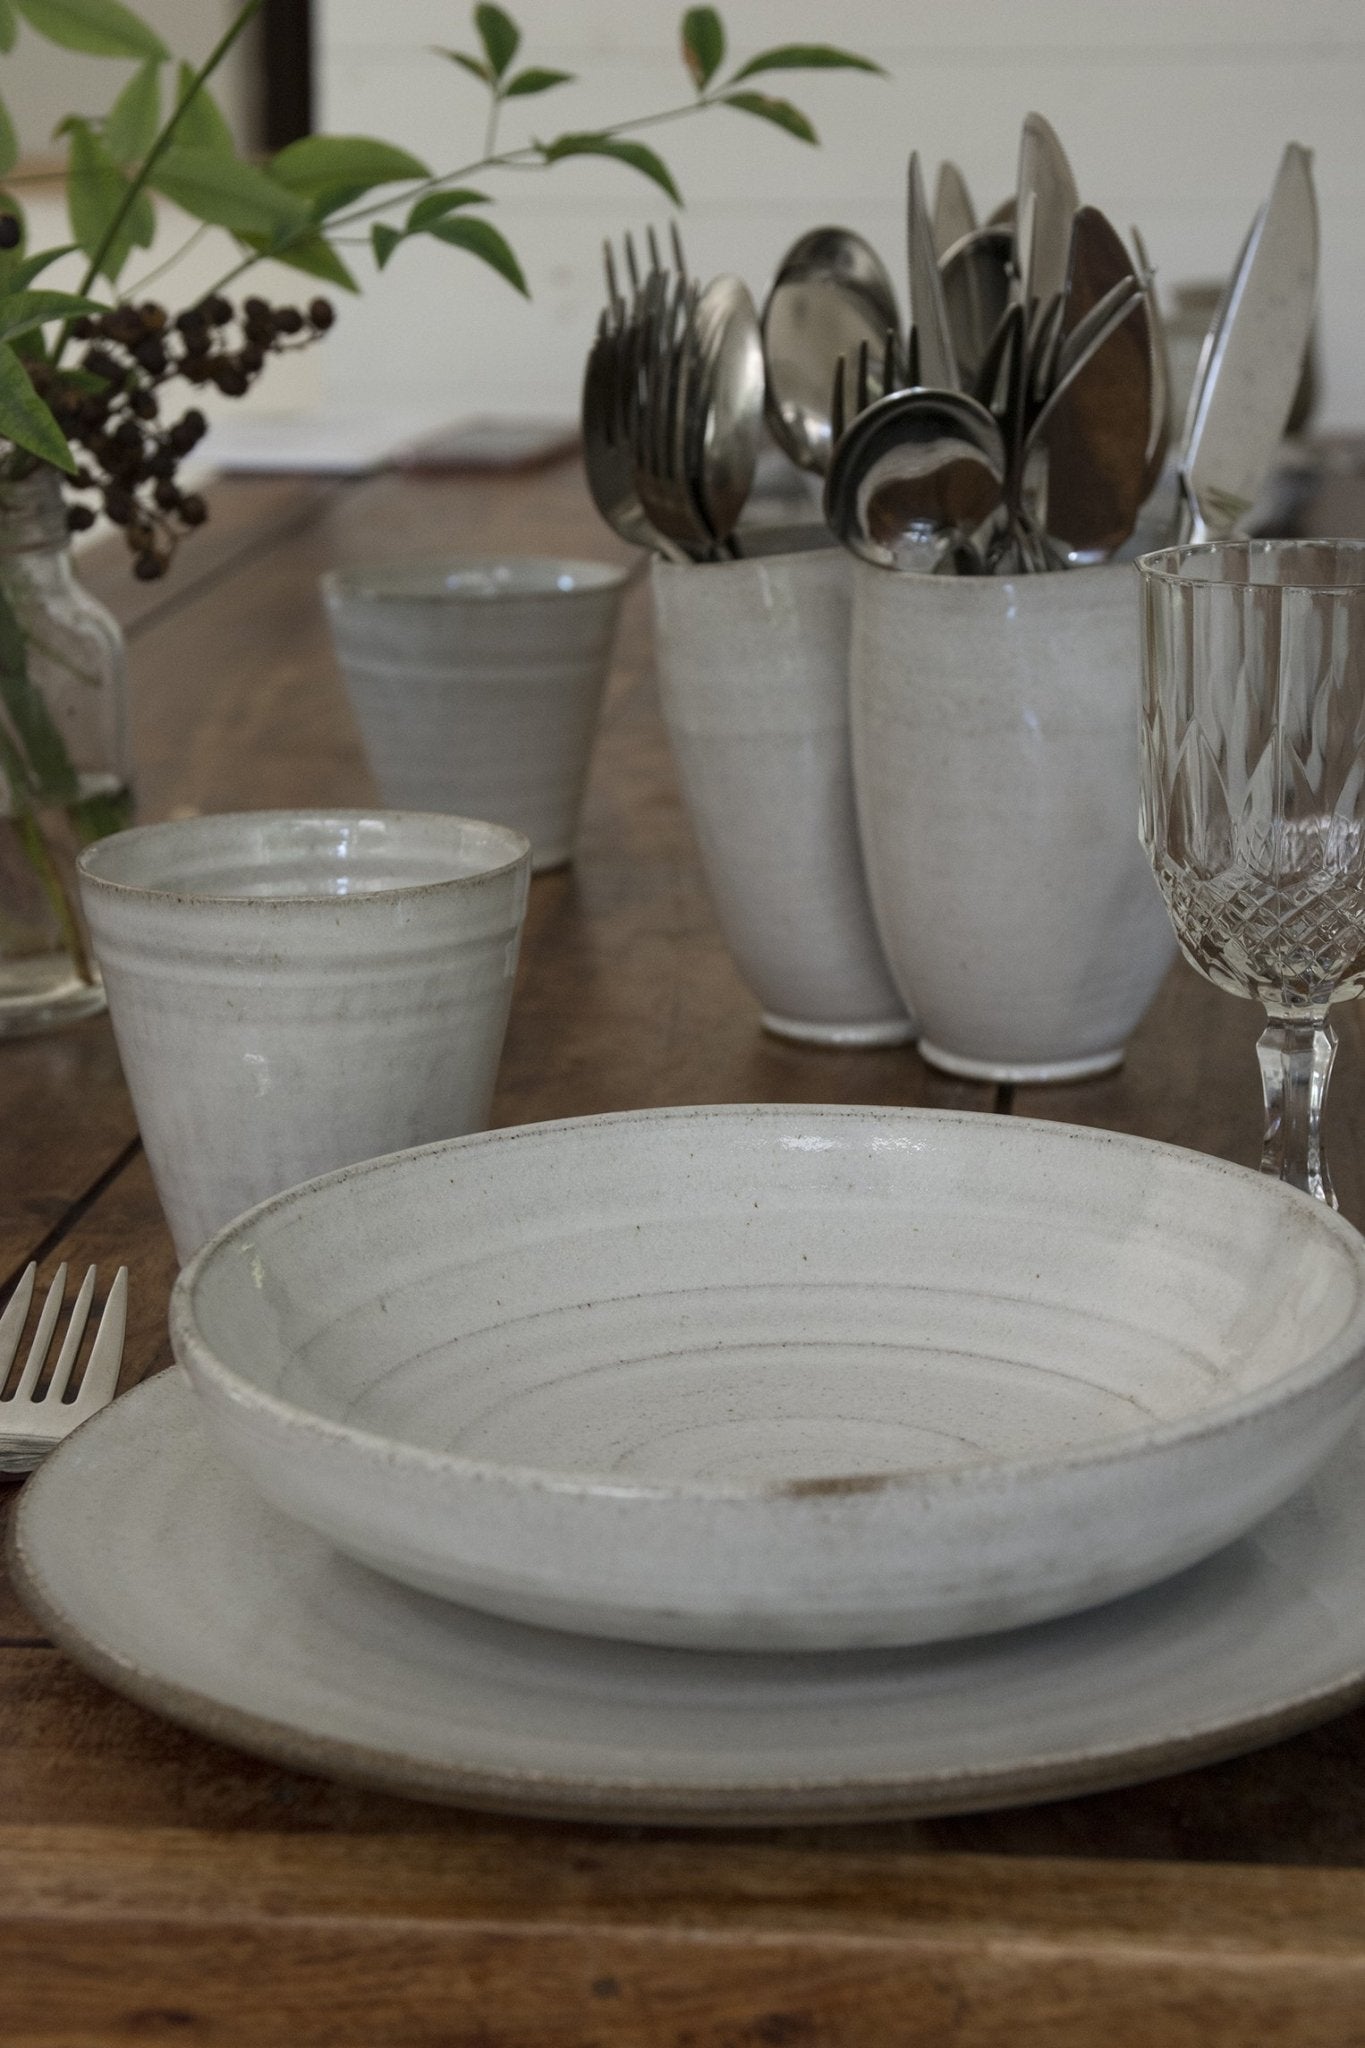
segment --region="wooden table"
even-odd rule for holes
[[[1365,1710],[1248,1758],[1133,1790],[989,1816],[888,1826],[718,1835],[522,1822],[430,1808],[289,1774],[165,1725],[88,1680],[46,1642],[0,1583],[0,2041],[8,2048],[181,2041],[269,2048],[578,2048],[828,2048],[1256,2045],[1365,2043]],[[645,592],[631,594],[573,870],[536,880],[495,1114],[499,1123],[649,1104],[761,1099],[955,1105],[1076,1120],[1171,1139],[1254,1164],[1259,1128],[1254,1011],[1176,968],[1116,1076],[1056,1090],[995,1090],[936,1077],[908,1050],[838,1055],[767,1039],[714,929],[654,703]],[[595,520],[573,466],[524,480],[249,481],[220,487],[212,525],[189,545],[168,584],[133,585],[118,558],[91,558],[87,575],[126,620],[143,816],[265,805],[368,801],[373,792],[327,649],[315,580],[328,564],[447,548],[622,553]],[[128,1382],[168,1363],[164,1313],[175,1266],[104,1020],[0,1050],[0,1295],[29,1258],[131,1266]],[[1347,1215],[1365,1225],[1365,1004],[1347,1008],[1330,1112],[1333,1167]],[[1322,506],[1339,528],[1365,511],[1359,486]]]

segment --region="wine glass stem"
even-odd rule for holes
[[[1338,1039],[1324,1011],[1298,1018],[1271,1016],[1257,1046],[1265,1106],[1265,1129],[1261,1170],[1311,1193],[1335,1209],[1338,1205],[1328,1172],[1321,1136],[1322,1112]]]

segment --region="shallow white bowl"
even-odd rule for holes
[[[361,1164],[277,1197],[228,1226],[183,1272],[172,1299],[171,1334],[220,1444],[277,1506],[391,1576],[483,1608],[557,1627],[669,1644],[754,1649],[902,1644],[977,1633],[1078,1609],[1159,1579],[1229,1541],[1299,1486],[1351,1423],[1365,1387],[1365,1241],[1330,1210],[1272,1180],[1190,1152],[1094,1130],[983,1115],[772,1105],[642,1112],[502,1130]]]

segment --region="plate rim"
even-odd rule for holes
[[[62,1472],[74,1444],[86,1449],[114,1408],[168,1401],[178,1386],[196,1414],[198,1399],[185,1376],[173,1369],[151,1376],[67,1437],[25,1484],[9,1518],[7,1553],[12,1580],[24,1604],[71,1660],[110,1689],[174,1724],[275,1764],[391,1795],[475,1810],[606,1824],[715,1828],[858,1824],[965,1814],[1049,1802],[1156,1780],[1262,1748],[1321,1722],[1365,1698],[1365,1646],[1349,1675],[1310,1692],[1287,1694],[1231,1721],[1201,1722],[1141,1744],[1049,1753],[1021,1768],[799,1779],[761,1789],[734,1777],[701,1787],[626,1776],[606,1780],[538,1769],[493,1770],[419,1760],[409,1753],[313,1732],[156,1674],[85,1629],[66,1612],[29,1551],[26,1526],[56,1472]],[[248,1492],[251,1487],[203,1434],[202,1450]]]

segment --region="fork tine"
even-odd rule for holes
[[[56,1403],[61,1401],[68,1385],[88,1320],[97,1270],[92,1263],[88,1268],[72,1311],[67,1331],[44,1398]]]
[[[859,342],[855,392],[856,413],[860,414],[867,409],[869,402],[869,349],[867,340],[863,339]]]
[[[118,1270],[108,1296],[75,1406],[92,1412],[108,1403],[112,1398],[116,1387],[125,1339],[128,1271],[125,1265]]]
[[[621,298],[612,245],[608,237],[603,244],[605,274],[612,324],[619,327],[624,309]]]
[[[53,1329],[62,1304],[68,1268],[64,1261],[58,1268],[45,1300],[36,1332],[19,1382],[13,1398],[16,1402],[29,1399],[43,1367],[49,1346]]]
[[[845,429],[845,373],[846,359],[842,354],[836,360],[831,397],[830,413],[831,417],[831,448],[841,439]]]
[[[651,269],[654,273],[659,273],[664,267],[661,262],[659,248],[655,231],[652,224],[646,228],[646,236],[650,259]]]
[[[624,237],[624,246],[627,272],[629,277],[633,298],[637,298],[640,290],[640,274],[632,235],[628,231]]]
[[[36,1262],[29,1262],[0,1321],[0,1387],[2,1387],[18,1350],[21,1335],[31,1302],[36,1276]]]
[[[672,250],[675,266],[680,276],[685,279],[688,273],[679,230],[675,219],[670,224],[670,235]]]

